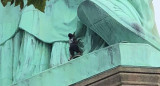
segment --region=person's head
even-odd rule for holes
[[[73,36],[73,34],[69,33],[68,36],[70,38],[74,37]]]

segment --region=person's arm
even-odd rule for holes
[[[72,34],[75,35],[75,32]]]
[[[75,33],[74,31],[73,36],[75,39]]]

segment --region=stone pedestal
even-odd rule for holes
[[[94,76],[77,83],[70,86],[159,86],[160,84],[160,68],[155,68],[139,67],[128,67],[120,66],[115,68],[114,68],[110,70],[104,72],[96,75]]]

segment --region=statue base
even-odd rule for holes
[[[115,68],[104,72],[96,75],[92,77],[77,83],[70,86],[159,86],[160,82],[159,77],[160,79],[159,73],[160,75],[160,68],[154,68],[138,67],[130,67],[120,66]]]
[[[142,86],[146,85],[153,86],[157,86],[159,81],[160,68],[160,62],[159,64],[160,58],[160,51],[151,46],[147,44],[135,43],[119,43],[93,52],[72,60],[67,63],[47,70],[37,75],[25,80],[19,82],[11,86],[63,86],[74,85],[78,86],[89,85],[102,86],[107,85],[107,86],[111,85],[112,86],[117,85],[128,86],[126,85],[132,86],[136,86],[142,85]],[[73,84],[76,83],[78,84]]]

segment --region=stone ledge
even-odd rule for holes
[[[155,68],[139,67],[130,67],[120,66],[115,68],[114,68],[104,72],[96,75],[94,76],[79,82],[75,84],[70,85],[72,86],[159,86],[160,84],[160,68]]]
[[[147,44],[135,43],[119,43],[121,44],[116,44],[93,52],[82,56],[71,61],[65,64],[46,70],[41,73],[23,81],[21,81],[11,86],[14,86],[60,86],[66,86],[76,83],[85,79],[93,76],[113,68],[117,67],[121,65],[123,66],[127,66],[132,67],[130,66],[139,67],[160,67],[160,62],[159,64],[160,58],[159,59],[160,53],[160,51]],[[142,70],[139,70],[139,71],[128,68],[122,71],[122,70],[120,67],[118,71],[121,69],[121,72],[111,71],[114,75],[113,79],[110,78],[110,80],[106,82],[110,82],[115,79],[118,81],[120,81],[122,80],[121,76],[123,75],[125,76],[123,77],[128,76],[128,73],[130,77],[130,73],[136,73],[140,71],[141,72],[145,74],[144,72],[146,71]],[[115,83],[114,81],[115,85],[119,85],[123,82],[119,82]],[[159,70],[153,70],[156,72],[153,72],[159,74]],[[123,83],[129,83],[131,82],[126,82],[124,77],[124,79],[124,81]],[[151,74],[152,74],[152,69],[150,69]],[[127,85],[129,84],[125,84],[123,85]],[[101,77],[98,78],[102,79]],[[149,69],[145,69],[148,70],[150,70]],[[148,73],[149,72],[145,73],[148,74]],[[109,74],[111,74],[110,73],[106,73]],[[104,79],[105,81],[105,76]],[[138,84],[133,84],[136,85]]]

